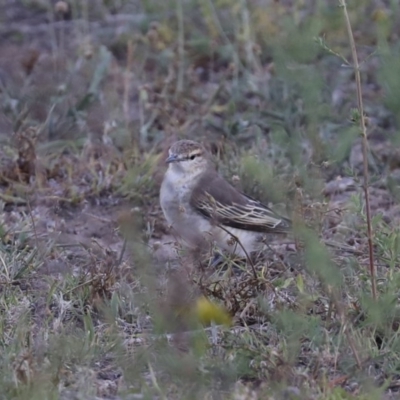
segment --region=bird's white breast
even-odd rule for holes
[[[211,224],[207,219],[192,210],[190,206],[190,197],[192,192],[193,180],[189,179],[186,175],[180,174],[176,174],[169,168],[165,175],[160,192],[160,203],[166,219],[171,226],[186,243],[193,247],[200,245],[205,239],[210,238]]]

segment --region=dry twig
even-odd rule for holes
[[[345,19],[350,43],[353,61],[353,66],[355,74],[358,110],[362,139],[363,165],[364,185],[363,185],[366,207],[367,230],[367,234],[369,253],[369,261],[371,281],[373,299],[376,300],[377,296],[375,270],[373,248],[373,236],[371,222],[371,217],[369,193],[369,183],[368,160],[368,140],[366,130],[366,125],[364,115],[360,70],[355,42],[345,0],[339,0],[340,5],[343,9]]]

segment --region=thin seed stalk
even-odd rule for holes
[[[353,65],[355,73],[357,98],[360,125],[362,137],[363,166],[364,184],[363,186],[366,206],[367,232],[368,245],[369,253],[369,263],[371,280],[372,294],[373,299],[376,300],[377,296],[375,267],[374,263],[373,244],[373,234],[372,230],[369,194],[369,178],[367,153],[368,149],[368,142],[364,113],[362,93],[360,71],[356,47],[350,20],[347,10],[346,1],[344,0],[339,0],[341,6],[343,10],[350,43],[353,61]]]

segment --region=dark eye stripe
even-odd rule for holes
[[[201,155],[200,153],[195,153],[190,155],[186,158],[189,160],[193,160],[197,157]]]

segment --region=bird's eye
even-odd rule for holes
[[[194,160],[196,158],[197,154],[194,154],[189,157],[191,159],[189,160]]]

